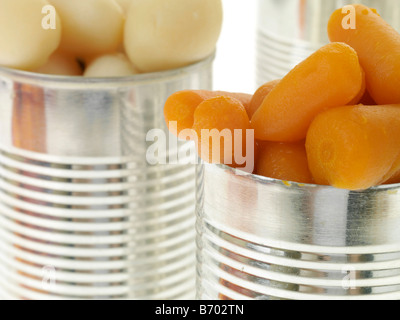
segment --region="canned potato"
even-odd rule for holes
[[[222,5],[221,0],[176,0],[172,1],[156,0],[132,0],[125,26],[125,37],[124,42],[127,55],[136,67],[143,72],[151,72],[181,67],[202,60],[213,53],[221,30],[222,20]]]
[[[116,54],[110,54],[101,56],[93,60],[87,67],[84,74],[85,77],[120,77],[133,75],[138,73],[137,71],[127,57],[122,53],[118,53]]]
[[[44,18],[42,11],[49,3],[45,0],[0,0],[0,65],[11,68],[29,70],[33,70],[43,65],[52,53],[56,50],[59,45],[61,37],[61,24],[59,23],[53,28],[48,29],[43,27],[42,22]]]
[[[74,54],[81,57],[85,57],[90,56],[117,51],[122,41],[123,35],[124,16],[121,7],[113,0],[87,0],[83,1],[79,0],[51,0],[62,20],[63,30],[60,49]]]

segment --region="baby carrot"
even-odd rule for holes
[[[251,124],[255,132],[256,139],[268,141],[293,142],[304,140],[309,126],[316,115],[321,112],[330,108],[346,105],[359,94],[362,86],[362,72],[356,52],[348,45],[341,43],[332,43],[323,47],[301,63],[284,77],[265,99],[252,118]]]
[[[194,119],[194,113],[199,104],[207,99],[202,92],[188,90],[186,91],[180,91],[175,93],[168,98],[165,104],[164,109],[164,115],[167,126],[171,132],[177,136],[185,129],[191,129],[193,125]],[[175,127],[171,124],[176,121],[176,125]]]
[[[203,160],[210,163],[224,164],[236,167],[237,159],[236,154],[240,151],[242,156],[246,150],[246,130],[250,129],[250,122],[243,104],[238,100],[234,98],[226,96],[218,96],[218,97],[207,99],[198,106],[194,114],[194,120],[193,129],[196,134],[198,153]],[[235,131],[240,133],[242,136],[235,136]]]
[[[367,89],[366,78],[365,73],[362,68],[362,84],[360,92],[357,95],[354,99],[347,104],[350,105],[356,105],[360,103],[360,102],[364,97],[366,93]]]
[[[384,184],[388,185],[389,184],[399,184],[400,182],[400,171],[399,171],[390,178],[383,183]]]
[[[254,94],[252,98],[248,109],[247,109],[250,120],[254,114],[258,109],[260,107],[264,100],[280,81],[281,80],[275,80],[267,83],[261,86]]]
[[[239,100],[247,110],[249,107],[252,96],[248,94],[240,93],[232,93],[220,91],[192,90],[184,90],[172,94],[167,100],[164,107],[164,112],[165,120],[170,131],[174,134],[178,136],[181,131],[187,129],[191,129],[194,122],[194,114],[197,107],[204,101],[211,98],[219,96],[229,96]],[[177,122],[177,129],[170,125],[171,122]]]
[[[324,185],[331,185],[338,188],[353,190],[360,190],[381,184],[396,173],[400,168],[400,105],[372,106],[357,105],[335,108],[322,113],[316,117],[309,129],[306,142],[306,148],[309,162],[309,166],[316,183]]]
[[[220,91],[213,91],[212,93],[211,91],[212,97],[221,96],[228,96],[236,99],[240,101],[243,105],[248,113],[249,107],[250,109],[250,104],[253,96],[251,94],[243,93],[230,92]]]
[[[255,174],[275,179],[301,183],[313,183],[313,179],[309,169],[305,146],[305,142],[303,141],[296,143],[263,142],[260,143],[257,157]]]
[[[395,104],[400,103],[400,34],[395,31],[386,21],[377,14],[375,10],[358,4],[353,6],[355,9],[355,29],[344,29],[342,25],[346,15],[342,13],[342,9],[335,11],[331,17],[328,26],[328,33],[331,41],[338,41],[347,43],[357,51],[361,64],[366,73],[367,87],[373,99],[379,104]]]

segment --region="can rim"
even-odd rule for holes
[[[364,190],[355,190],[341,189],[331,186],[327,186],[315,184],[301,183],[270,178],[254,174],[245,173],[239,169],[233,168],[229,166],[221,164],[206,164],[225,171],[237,175],[237,176],[247,178],[257,183],[267,184],[273,184],[282,187],[292,188],[305,191],[314,189],[327,190],[334,190],[338,192],[350,192],[362,194],[364,193],[377,192],[396,190],[400,190],[400,183],[396,184],[390,184],[377,186]]]
[[[134,85],[147,84],[147,83],[164,81],[166,79],[170,79],[181,76],[183,74],[188,74],[194,71],[212,63],[216,56],[216,50],[210,55],[202,60],[183,67],[164,71],[145,73],[124,77],[113,77],[91,78],[86,78],[82,76],[68,76],[44,74],[21,70],[0,66],[0,76],[4,76],[26,83],[30,83],[50,85],[58,84],[62,86],[75,86],[96,87],[112,86],[121,87],[128,87]]]
[[[197,216],[211,228],[229,235],[248,243],[281,250],[321,254],[364,254],[399,253],[399,235],[397,231],[400,221],[400,215],[397,206],[400,195],[400,185],[379,186],[361,191],[354,191],[310,184],[287,183],[283,181],[250,174],[245,175],[228,166],[206,163],[198,168],[197,174],[200,179],[197,186],[201,196],[197,208]],[[214,185],[221,181],[221,187]]]

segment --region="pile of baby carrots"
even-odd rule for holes
[[[201,132],[206,129],[241,131],[244,138],[249,130],[254,130],[254,174],[287,181],[325,185],[352,190],[361,190],[384,184],[400,183],[400,35],[373,9],[358,4],[353,6],[355,10],[356,29],[343,28],[344,12],[341,8],[332,14],[328,26],[328,33],[331,43],[321,48],[293,69],[283,78],[263,85],[252,95],[237,93],[197,91],[183,91],[173,94],[165,104],[164,112],[167,124],[175,122],[173,133],[179,136],[184,132],[191,132],[185,138],[196,138],[198,152],[202,159],[209,162],[226,164],[241,168],[239,164],[226,162],[238,147],[245,151],[246,139],[235,139],[231,148],[220,146],[218,158],[213,157],[213,141],[202,139]]]

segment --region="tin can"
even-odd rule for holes
[[[382,186],[359,192],[337,189],[332,187],[292,183],[250,175],[237,175],[235,170],[224,166],[204,164],[198,167],[197,231],[198,235],[198,299],[257,300],[400,300],[400,185]]]
[[[321,47],[329,42],[327,31],[327,27],[330,16],[335,10],[344,6],[354,4],[353,0],[259,0],[258,4],[257,59],[257,70],[256,79],[258,87],[269,81],[283,78],[295,66]],[[396,0],[360,0],[356,2],[374,8],[376,8],[383,18],[391,24],[396,30],[400,31],[400,2]]]
[[[201,62],[181,69],[118,79],[94,79],[48,76],[0,68],[0,297],[7,299],[194,299],[195,293],[195,168],[191,159],[175,157],[188,144],[180,142],[166,148],[166,163],[150,164],[145,154],[153,142],[147,136],[148,132],[156,128],[170,137],[164,121],[163,105],[169,95],[182,89],[211,89],[213,56]]]

